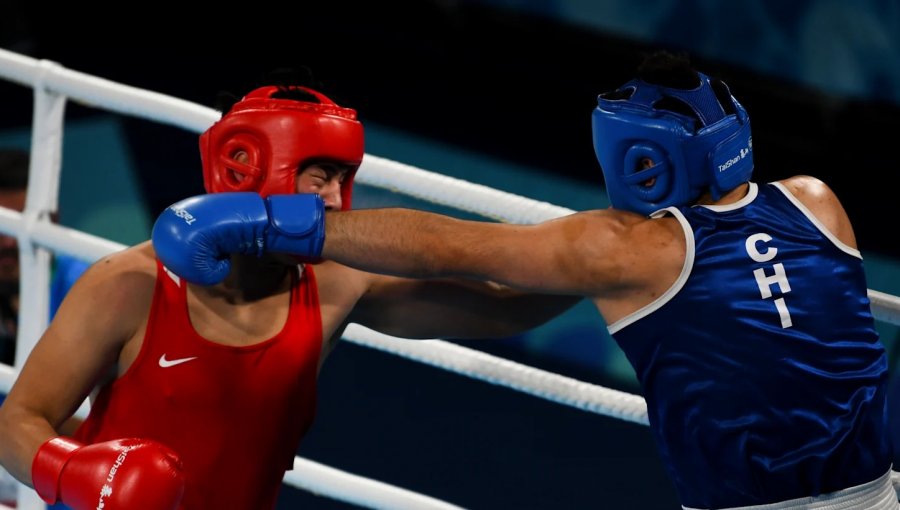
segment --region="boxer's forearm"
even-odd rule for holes
[[[410,277],[479,276],[479,268],[485,253],[483,248],[490,237],[490,228],[498,226],[488,223],[470,222],[427,212],[396,208],[327,213],[326,218],[326,234],[322,256],[350,266],[369,271]]]
[[[45,419],[32,413],[17,411],[7,410],[0,417],[0,439],[0,463],[9,473],[22,483],[31,486],[31,471],[32,461],[40,445],[50,437],[55,436],[55,431]]]
[[[621,245],[619,220],[608,214],[576,214],[534,225],[509,224],[486,221],[468,221],[428,212],[397,208],[388,208],[326,213],[324,241],[322,257],[363,270],[415,278],[446,277],[465,277],[492,281],[533,292],[587,296],[618,286],[619,265],[608,261],[603,254],[614,253]]]

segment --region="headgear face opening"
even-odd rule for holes
[[[350,167],[341,184],[342,209],[346,210],[351,208],[353,179],[364,155],[364,142],[363,129],[355,110],[339,106],[323,94],[304,87],[290,87],[289,90],[301,90],[316,97],[320,103],[271,97],[281,89],[275,85],[254,89],[199,137],[205,189],[210,193],[234,191],[255,191],[263,196],[294,193],[297,174],[307,165],[316,161],[329,161]],[[246,154],[246,163],[236,160],[237,154]]]
[[[700,86],[690,90],[654,85],[635,78],[613,93],[600,96],[592,118],[594,150],[602,169],[608,194],[613,207],[647,215],[665,207],[691,204],[708,188],[716,201],[726,192],[749,180],[753,171],[751,130],[748,114],[722,82],[712,83],[706,75],[699,73]],[[682,114],[659,106],[680,102],[679,108],[687,108],[693,115]],[[727,97],[727,104],[721,104],[713,87],[720,87],[720,96]],[[655,164],[645,169],[647,158]]]

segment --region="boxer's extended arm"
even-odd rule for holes
[[[578,296],[535,294],[516,290],[496,283],[461,279],[429,279],[419,280],[372,274],[367,273],[371,283],[369,289],[353,309],[350,320],[387,334],[405,338],[501,338],[517,334],[541,325],[568,310],[583,298]]]
[[[667,258],[667,252],[683,244],[680,231],[661,227],[659,222],[621,211],[604,210],[579,213],[534,225],[521,225],[462,220],[428,212],[395,208],[326,213],[326,238],[321,256],[362,270],[417,278],[458,276],[499,282],[516,288],[546,293],[592,296],[614,292],[646,280],[643,269],[653,272],[654,257]]]
[[[652,279],[659,261],[683,251],[683,235],[677,222],[656,222],[632,213],[613,210],[588,211],[534,225],[519,225],[461,220],[428,212],[405,209],[375,209],[329,213],[323,226],[324,205],[316,195],[303,194],[271,196],[265,200],[251,193],[222,193],[193,197],[172,206],[158,218],[152,240],[162,261],[177,274],[193,282],[212,285],[227,276],[229,254],[280,251],[308,257],[323,257],[366,271],[418,278],[458,276],[499,282],[517,288],[549,293],[594,296],[644,284]]]
[[[0,410],[0,462],[21,482],[31,485],[32,462],[42,444],[57,434],[57,429],[79,406],[98,382],[115,367],[126,341],[134,336],[148,314],[155,278],[155,264],[149,244],[112,255],[94,264],[70,290],[50,326],[36,345]]]

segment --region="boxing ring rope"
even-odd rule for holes
[[[167,124],[200,133],[220,117],[218,111],[172,97],[112,82],[64,68],[57,63],[35,59],[0,49],[0,77],[34,89],[35,99],[30,180],[26,209],[22,214],[0,207],[0,231],[18,236],[21,262],[21,317],[15,367],[20,367],[47,325],[50,253],[60,251],[92,262],[126,246],[49,222],[49,214],[57,207],[65,101],[70,100],[108,111]],[[352,323],[347,329],[343,339],[584,410],[647,425],[646,405],[642,397],[598,386],[510,361],[441,340],[408,340],[390,337]],[[355,181],[498,220],[516,223],[534,223],[569,214],[575,211],[366,154]],[[283,479],[287,484],[340,500],[372,508],[450,509],[459,507],[401,489],[352,475],[297,457],[294,469]],[[869,289],[874,316],[879,320],[900,326],[900,298]],[[0,391],[8,392],[18,373],[16,369],[0,364]],[[43,508],[42,502],[29,500],[26,507],[20,494],[20,509]],[[78,413],[86,413],[86,405]]]

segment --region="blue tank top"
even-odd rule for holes
[[[788,190],[778,183],[762,186],[751,183],[747,196],[733,205],[669,208],[657,213],[675,215],[685,231],[687,254],[681,275],[668,291],[651,304],[609,326],[609,330],[634,367],[647,402],[652,433],[685,507],[716,508],[764,504],[831,492],[874,480],[890,469],[892,454],[887,428],[886,398],[887,364],[885,351],[874,328],[861,255],[832,236]]]

